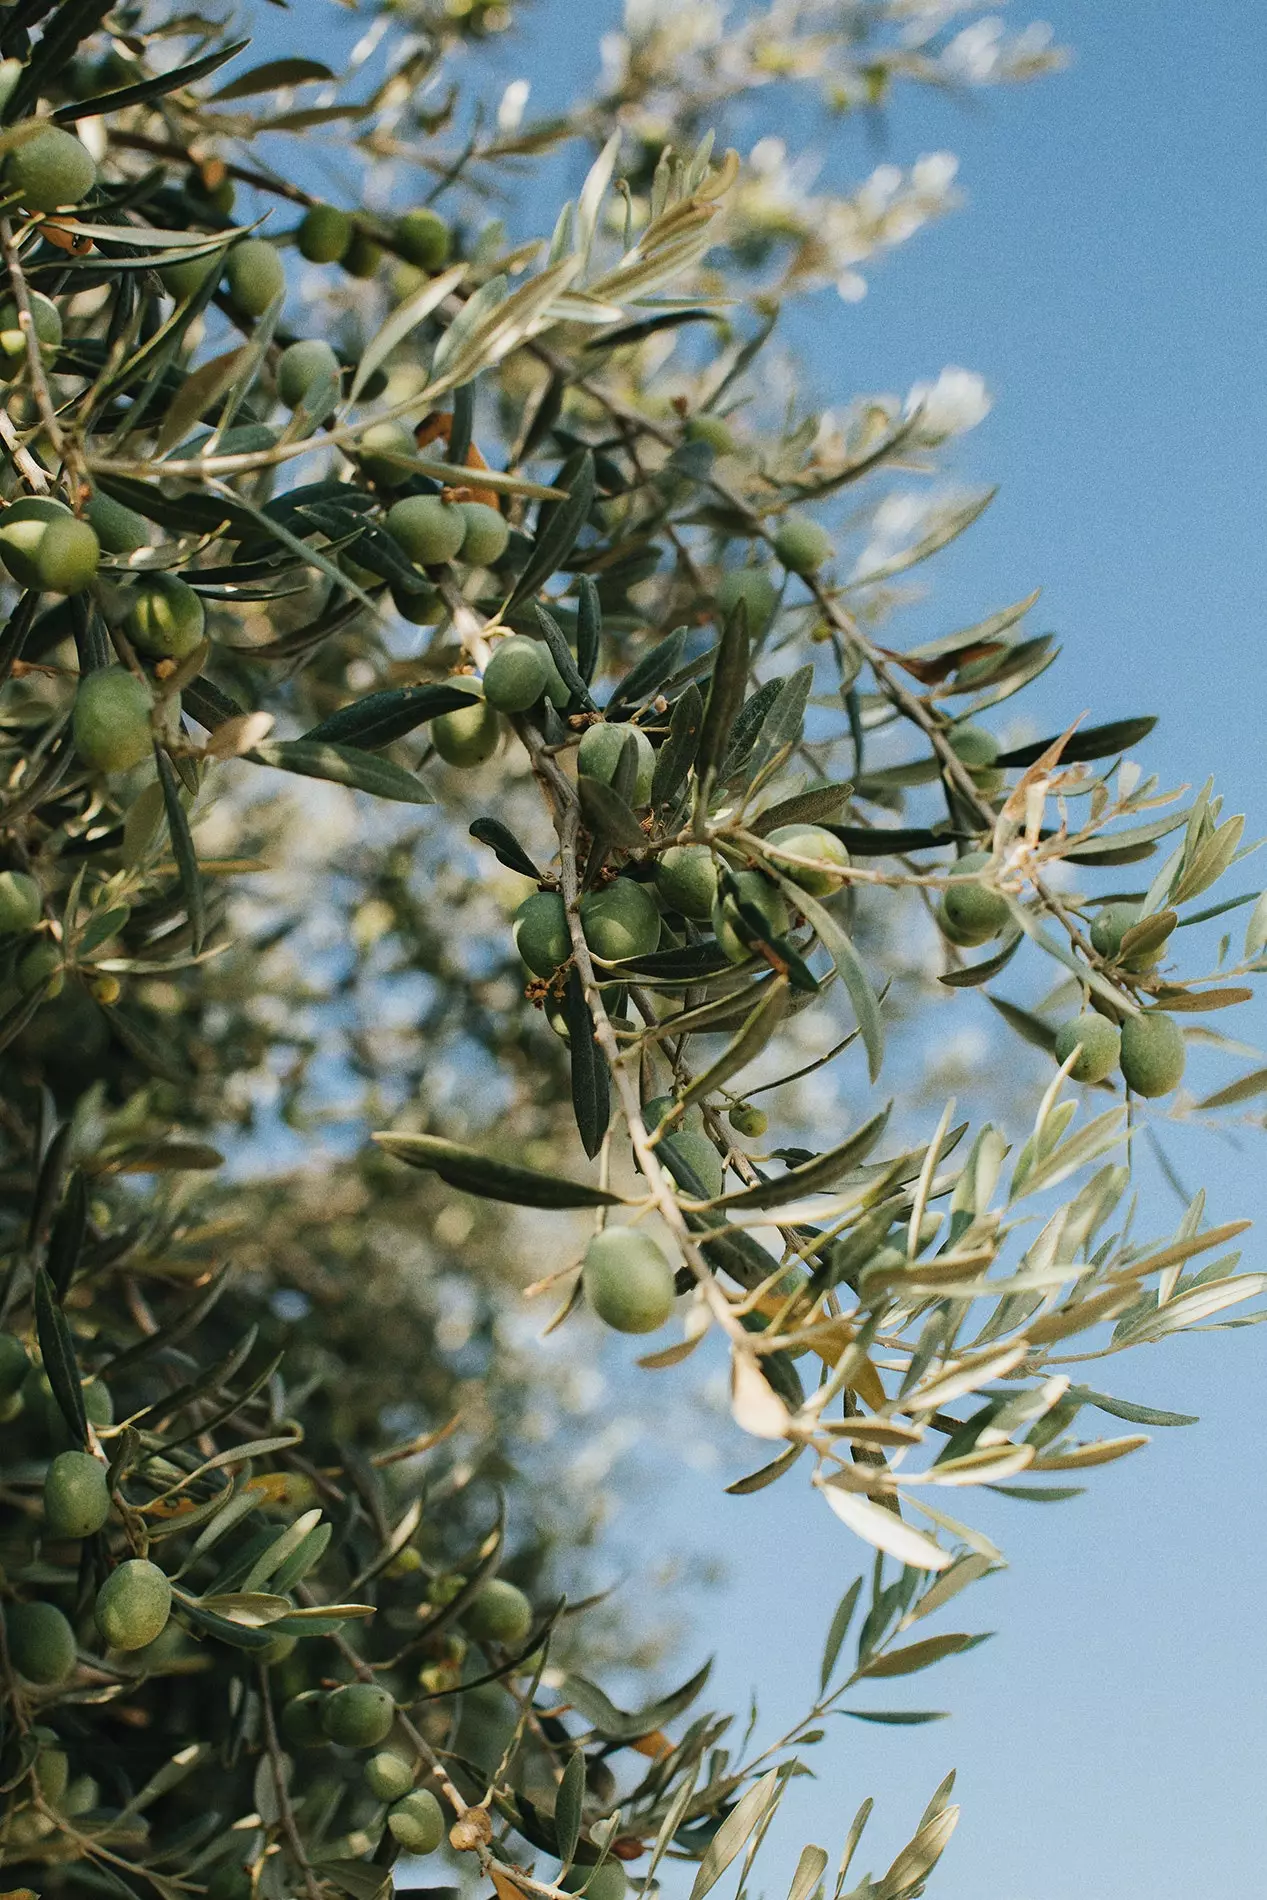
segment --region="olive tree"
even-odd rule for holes
[[[826,1719],[979,1639],[922,1623],[1002,1561],[960,1495],[978,1486],[1049,1498],[1179,1418],[1084,1381],[1095,1361],[1217,1318],[1265,1289],[1197,1195],[1172,1232],[1132,1179],[1132,1147],[1172,1116],[1217,1117],[1262,1091],[1264,1071],[1184,1091],[1187,1046],[1236,1048],[1190,1018],[1245,1001],[1267,945],[1267,902],[1216,888],[1244,851],[1212,785],[1186,801],[1133,761],[1155,722],[1118,705],[1024,744],[996,729],[1057,655],[1025,600],[935,640],[902,643],[903,576],[968,527],[988,498],[894,505],[985,404],[964,371],[898,399],[807,387],[775,326],[789,298],[864,292],[868,262],[953,204],[951,160],[879,168],[850,195],[818,189],[772,136],[742,163],[726,131],[766,88],[798,88],[848,125],[903,83],[958,87],[1035,77],[1060,57],[1034,28],[1009,37],[973,4],[800,0],[730,10],[631,1],[592,96],[537,122],[518,83],[494,96],[479,50],[533,17],[502,3],[365,5],[344,71],[301,52],[255,61],[232,30],[188,11],[20,0],[0,20],[4,630],[0,632],[0,1123],[4,1869],[42,1893],[380,1896],[399,1858],[439,1853],[507,1899],[650,1891],[688,1861],[697,1898],[753,1853]],[[805,1719],[774,1739],[699,1706],[707,1671],[623,1710],[595,1678],[650,1657],[584,1582],[602,1499],[562,1480],[566,1406],[539,1428],[558,1369],[523,1342],[523,1303],[586,1357],[600,1328],[646,1338],[633,1381],[656,1416],[693,1365],[728,1363],[734,1431],[757,1441],[742,1494],[785,1480],[859,1543],[864,1568],[832,1619]],[[1001,1066],[986,1120],[930,1098],[918,1052],[973,987],[1032,1056]],[[921,1892],[956,1822],[947,1778],[886,1872],[851,1872],[868,1803],[839,1844],[804,1849],[792,1891],[897,1900]],[[590,146],[570,202],[547,201],[541,157]]]

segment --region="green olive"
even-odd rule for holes
[[[1159,1010],[1127,1015],[1121,1030],[1121,1071],[1128,1088],[1140,1096],[1154,1098],[1172,1093],[1182,1078],[1186,1062],[1186,1047],[1182,1031],[1172,1017]]]
[[[602,1321],[619,1332],[641,1334],[657,1330],[671,1316],[675,1295],[674,1269],[655,1240],[637,1228],[609,1227],[596,1234],[585,1251],[582,1280],[586,1301]]]
[[[497,712],[480,697],[475,703],[438,716],[430,723],[429,734],[436,752],[444,761],[458,768],[470,768],[486,762],[497,750],[501,734],[501,723]]]
[[[5,1609],[5,1629],[10,1658],[19,1675],[38,1685],[54,1685],[65,1681],[75,1667],[76,1647],[74,1630],[63,1613],[52,1604],[37,1602],[11,1603]]]
[[[500,1578],[494,1578],[483,1584],[462,1612],[462,1623],[471,1638],[482,1644],[492,1642],[504,1646],[513,1646],[523,1641],[531,1631],[533,1620],[532,1606],[525,1594],[513,1584]]]
[[[655,860],[653,882],[662,901],[670,909],[698,921],[709,919],[717,894],[718,873],[713,854],[706,844],[691,844],[671,847]]]
[[[1056,1060],[1062,1065],[1076,1049],[1078,1053],[1069,1071],[1072,1080],[1085,1084],[1097,1083],[1107,1078],[1118,1065],[1121,1052],[1122,1038],[1118,1026],[1095,1011],[1086,1011],[1059,1026],[1055,1039]]]
[[[390,1692],[379,1685],[362,1682],[346,1684],[330,1693],[325,1701],[322,1713],[322,1725],[327,1738],[339,1745],[356,1748],[375,1746],[385,1740],[395,1721],[395,1704]]]
[[[572,947],[563,897],[556,892],[536,892],[525,900],[516,912],[513,929],[515,947],[528,969],[539,977],[548,977],[572,955]]]
[[[710,414],[697,414],[684,422],[683,433],[686,441],[706,443],[718,457],[735,452],[736,441],[728,424],[720,417]]]
[[[833,543],[829,534],[817,523],[805,517],[789,516],[777,529],[773,538],[774,551],[781,564],[791,572],[803,576],[816,572],[833,553]]]
[[[547,651],[542,643],[523,635],[512,634],[499,642],[485,667],[484,678],[485,695],[489,704],[502,712],[511,714],[526,711],[542,697],[548,681]]]
[[[722,1194],[725,1178],[725,1164],[713,1143],[705,1133],[689,1126],[662,1137],[657,1148],[657,1153],[679,1187],[693,1196],[698,1192],[707,1200]]]
[[[766,570],[754,566],[731,571],[723,576],[716,593],[716,602],[719,618],[726,620],[741,602],[746,606],[749,632],[754,639],[762,636],[772,623],[778,603],[778,591]]]
[[[785,875],[812,895],[824,895],[838,888],[843,881],[843,873],[850,865],[849,852],[843,843],[831,832],[822,827],[807,823],[794,823],[776,828],[767,835],[765,842],[777,852],[813,862],[808,864],[780,863],[778,867]]]
[[[74,134],[49,124],[10,152],[5,169],[7,182],[27,210],[48,213],[63,207],[79,205],[96,182],[96,166],[87,149]]]
[[[508,523],[498,509],[486,503],[466,501],[458,504],[466,525],[458,557],[469,566],[490,567],[500,559],[508,544],[510,531]]]
[[[29,874],[11,871],[0,872],[0,935],[27,933],[39,923],[42,912],[42,898],[39,884]]]
[[[375,483],[388,488],[399,486],[411,478],[412,470],[402,465],[398,458],[416,458],[417,450],[413,433],[398,421],[383,421],[372,424],[358,436],[354,451],[366,473]]]
[[[962,856],[953,867],[953,876],[964,881],[946,888],[938,908],[939,926],[947,940],[961,947],[975,947],[997,937],[1006,926],[1010,914],[1005,898],[974,878],[992,862],[988,853],[974,852]]]
[[[0,514],[0,558],[17,584],[28,589],[41,587],[39,553],[44,535],[50,525],[74,520],[70,509],[63,503],[51,497],[21,497],[10,504]]]
[[[125,624],[128,637],[139,652],[151,658],[184,659],[201,644],[205,632],[205,610],[200,596],[180,577],[165,571],[144,575],[130,591]]]
[[[97,573],[100,557],[100,547],[96,534],[87,521],[70,517],[51,520],[45,525],[33,556],[40,589],[66,596],[77,594],[87,588]]]
[[[403,619],[414,625],[434,625],[443,619],[447,610],[443,597],[438,588],[428,583],[421,584],[417,587],[408,587],[398,583],[390,588],[393,605]]]
[[[194,298],[210,277],[219,278],[225,266],[225,252],[222,248],[194,257],[181,258],[159,268],[158,275],[165,289],[179,303]]]
[[[263,239],[248,238],[231,247],[225,261],[225,279],[229,301],[238,315],[258,319],[285,288],[285,272],[281,257],[275,247]]]
[[[582,738],[577,755],[577,772],[608,785],[613,783],[626,740],[632,735],[635,748],[635,778],[629,802],[637,810],[650,802],[656,759],[654,748],[644,732],[632,723],[604,724],[590,726]]]
[[[296,236],[297,248],[307,261],[322,264],[340,262],[351,244],[354,228],[352,218],[345,212],[327,204],[316,204],[307,211],[298,228]]]
[[[598,1865],[574,1864],[561,1884],[569,1893],[583,1893],[585,1900],[627,1900],[628,1878],[620,1861],[609,1858]]]
[[[659,937],[660,915],[649,888],[626,877],[618,877],[610,884],[583,897],[580,903],[580,918],[586,942],[595,955],[604,961],[613,962],[646,955],[655,949]]]
[[[51,1000],[60,995],[64,987],[64,961],[60,947],[47,940],[40,940],[20,958],[15,973],[18,989],[26,997],[38,990],[46,988],[46,1000]]]
[[[392,1836],[408,1853],[421,1856],[433,1853],[444,1840],[446,1832],[444,1814],[436,1797],[429,1790],[416,1790],[395,1803],[389,1810],[387,1818],[388,1829]]]
[[[958,759],[971,770],[987,769],[993,767],[1000,750],[999,741],[986,728],[967,722],[952,726],[946,735],[949,744]]]
[[[31,1369],[29,1359],[22,1341],[10,1333],[0,1331],[0,1400],[8,1400],[19,1393]]]
[[[110,1648],[123,1651],[137,1650],[153,1642],[168,1623],[171,1606],[171,1586],[164,1572],[147,1559],[131,1559],[117,1565],[100,1587],[94,1604],[94,1617],[103,1642]]]
[[[0,305],[0,380],[11,381],[22,372],[27,359],[27,343],[16,302],[8,297]],[[38,291],[28,290],[32,327],[43,359],[55,356],[62,342],[63,326],[60,312],[56,304]]]
[[[460,507],[433,495],[417,495],[407,497],[393,504],[385,516],[384,526],[411,560],[425,567],[447,563],[457,556],[466,532],[466,519]]]
[[[759,1138],[767,1132],[769,1124],[767,1115],[760,1109],[747,1104],[736,1104],[728,1112],[728,1120],[737,1133],[746,1138]]]
[[[351,276],[359,280],[368,280],[377,274],[383,259],[383,250],[381,244],[362,228],[356,227],[340,261],[344,270]]]
[[[111,555],[128,556],[149,543],[149,526],[141,516],[109,495],[97,491],[89,500],[85,509],[85,516],[95,532],[102,549]]]
[[[394,230],[394,245],[400,256],[419,269],[429,272],[438,271],[448,259],[451,243],[451,234],[448,226],[438,214],[429,208],[419,208],[406,213],[397,220]]]
[[[110,1509],[110,1495],[105,1466],[87,1452],[72,1449],[60,1453],[52,1460],[45,1474],[43,1500],[46,1528],[52,1537],[82,1539],[95,1534],[106,1522]]]
[[[304,402],[311,390],[333,384],[329,399],[318,421],[324,421],[337,404],[340,363],[333,349],[324,339],[305,339],[291,344],[282,352],[277,369],[277,388],[280,401],[293,411]]]
[[[415,1778],[413,1763],[392,1750],[386,1749],[374,1754],[366,1764],[363,1772],[366,1784],[378,1800],[391,1802],[398,1801],[412,1790]]]

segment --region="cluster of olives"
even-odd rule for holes
[[[133,1558],[117,1564],[97,1591],[93,1612],[97,1633],[106,1649],[122,1652],[141,1650],[157,1639],[167,1625],[171,1609],[171,1586],[164,1572],[147,1559]],[[27,1681],[42,1686],[60,1685],[70,1677],[76,1665],[77,1643],[74,1626],[57,1606],[42,1599],[10,1603],[5,1612],[6,1638],[13,1667]],[[86,1476],[86,1470],[57,1474],[55,1494],[62,1524],[90,1523],[104,1492],[104,1470],[99,1484]],[[93,1530],[54,1531],[50,1521],[50,1534],[81,1537],[93,1534]],[[96,1464],[86,1454],[63,1454]],[[100,1530],[105,1515],[92,1528]]]
[[[319,264],[337,263],[354,278],[368,278],[375,274],[383,258],[383,243],[351,214],[323,202],[309,208],[296,231],[295,241],[303,258]],[[430,273],[440,270],[450,257],[451,231],[441,215],[425,207],[408,212],[395,220],[386,239],[394,253],[414,268]]]
[[[363,1769],[364,1782],[375,1799],[387,1805],[386,1824],[391,1835],[407,1852],[420,1855],[433,1853],[445,1838],[444,1812],[433,1792],[415,1787],[417,1769],[413,1759],[397,1749],[385,1746],[396,1722],[396,1704],[385,1686],[357,1680],[330,1691],[310,1690],[292,1698],[281,1711],[281,1734],[288,1748],[306,1750],[328,1744],[352,1750],[375,1750]]]
[[[11,149],[3,169],[6,188],[16,194],[24,210],[44,214],[77,206],[86,198],[96,182],[96,166],[85,145],[72,133],[49,123],[40,127]]]

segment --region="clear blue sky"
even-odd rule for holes
[[[960,154],[969,207],[876,269],[866,301],[848,308],[826,294],[804,308],[795,331],[825,403],[865,390],[902,390],[953,362],[983,372],[997,397],[991,418],[960,446],[955,473],[1003,485],[994,509],[935,569],[923,627],[931,636],[1042,586],[1041,624],[1060,630],[1066,652],[1029,701],[1056,726],[1079,714],[1163,713],[1164,730],[1140,756],[1179,780],[1213,771],[1255,835],[1267,829],[1261,734],[1267,685],[1267,591],[1263,553],[1267,397],[1263,378],[1267,227],[1262,126],[1267,77],[1267,12],[1255,5],[1197,6],[1173,0],[1052,0],[1042,11],[1077,55],[1068,74],[962,108],[920,94],[899,102],[890,123],[894,159],[946,146]],[[863,1794],[881,1798],[868,1865],[879,1872],[946,1768],[958,1763],[965,1818],[929,1892],[944,1900],[1189,1900],[1194,1891],[1246,1895],[1257,1890],[1267,1852],[1267,1636],[1260,1581],[1267,1555],[1260,1396],[1267,1331],[1192,1338],[1122,1362],[1118,1391],[1204,1415],[1199,1429],[1160,1434],[1150,1451],[1094,1478],[1086,1499],[1052,1510],[992,1500],[986,1517],[1011,1558],[1010,1573],[964,1598],[965,1627],[996,1627],[995,1642],[912,1683],[907,1702],[952,1708],[954,1721],[910,1732],[842,1724],[785,1811],[758,1885],[771,1896],[786,1890],[800,1841],[818,1839],[833,1855]],[[799,1712],[829,1613],[863,1553],[794,1480],[752,1500],[722,1498],[718,1475],[683,1474],[639,1533],[646,1547],[723,1548],[731,1581],[702,1611],[697,1642],[718,1647],[717,1697],[742,1702],[757,1682],[768,1721]],[[499,65],[533,78],[535,108],[583,83],[613,0],[540,0],[521,51],[501,50]],[[1209,1185],[1212,1217],[1267,1216],[1259,1141],[1239,1151],[1191,1137],[1177,1150],[1189,1174]],[[259,8],[268,51],[291,38],[295,18],[343,24],[323,0],[303,0],[297,15]],[[875,157],[845,128],[830,157],[840,178],[863,174]]]

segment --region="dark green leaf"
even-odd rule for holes
[[[602,625],[602,612],[597,586],[590,575],[582,575],[578,581],[577,628],[577,666],[579,674],[587,684],[592,681],[599,657]]]
[[[621,965],[622,973],[692,983],[733,968],[722,949],[712,941],[703,943],[655,951],[645,956],[626,960]]]
[[[540,603],[535,602],[535,613],[544,641],[550,652],[556,667],[574,702],[586,710],[594,710],[594,702],[558,621]]]
[[[849,994],[868,1059],[868,1070],[871,1081],[876,1080],[884,1062],[884,1031],[880,1002],[851,939],[824,905],[779,872],[774,872],[776,880],[794,906],[800,910],[834,964]]]
[[[777,1180],[763,1182],[728,1196],[719,1204],[728,1209],[753,1207],[762,1209],[785,1204],[807,1193],[820,1191],[838,1181],[842,1175],[860,1164],[883,1134],[891,1111],[886,1106],[846,1140],[800,1167],[789,1170]]]
[[[688,775],[695,758],[703,716],[703,699],[698,687],[692,682],[674,704],[668,736],[657,755],[652,784],[652,805],[659,806],[669,804],[676,798]]]
[[[55,1399],[73,1439],[80,1446],[86,1445],[88,1438],[87,1418],[73,1338],[48,1272],[42,1267],[35,1272],[34,1301],[37,1334],[43,1366]]]
[[[1144,716],[1103,724],[1074,733],[1059,756],[1062,765],[1115,755],[1140,743],[1151,733],[1157,722],[1155,717]],[[1026,767],[1034,763],[1056,742],[1059,734],[1000,753],[996,764],[1002,767]]]
[[[1050,1055],[1055,1055],[1055,1031],[1037,1016],[1004,998],[988,994],[988,1000],[1009,1025],[1022,1039]]]
[[[277,1625],[253,1628],[206,1610],[198,1601],[182,1597],[177,1597],[177,1609],[181,1619],[191,1624],[194,1629],[231,1647],[258,1654],[271,1646],[277,1633]]]
[[[577,787],[582,816],[588,828],[596,839],[636,848],[646,843],[646,838],[634,813],[609,784],[579,773]]]
[[[522,571],[508,606],[513,607],[531,596],[565,564],[592,508],[595,490],[594,460],[590,451],[584,450],[569,458],[557,476],[555,485],[567,491],[567,501],[541,507],[537,536],[529,558]]]
[[[77,1168],[69,1176],[61,1204],[51,1230],[46,1251],[47,1272],[58,1302],[63,1301],[71,1285],[80,1257],[87,1228],[87,1191],[83,1175]]]
[[[842,825],[827,825],[829,829],[846,845],[852,856],[861,857],[906,855],[910,852],[927,849],[943,849],[954,842],[961,834],[938,828],[861,827]]]
[[[591,1159],[597,1154],[607,1130],[610,1116],[610,1095],[607,1063],[595,1039],[594,1026],[585,998],[581,976],[574,965],[569,973],[564,1002],[565,1019],[569,1033],[572,1103],[577,1126],[586,1155]]]
[[[688,629],[680,626],[672,631],[642,656],[612,693],[607,709],[609,718],[619,709],[636,706],[653,695],[664,682],[672,677],[681,665]]]
[[[180,785],[168,756],[161,747],[155,747],[155,755],[173,852],[190,925],[192,951],[196,955],[201,951],[205,934],[205,907],[197,857],[187,816],[180,797]]]
[[[594,1207],[620,1204],[622,1197],[606,1190],[499,1161],[456,1143],[432,1135],[387,1132],[375,1132],[371,1138],[393,1157],[415,1167],[436,1172],[446,1184],[478,1196],[524,1206],[547,1209]]]
[[[55,123],[65,125],[87,116],[102,116],[170,94],[207,76],[234,57],[250,43],[248,39],[241,39],[189,63],[127,86],[72,102],[57,109],[52,116]]]
[[[848,799],[852,789],[851,784],[816,787],[782,800],[760,813],[748,827],[755,836],[764,837],[774,829],[790,823],[819,823],[832,817]]]
[[[704,781],[717,767],[723,756],[746,692],[749,664],[749,642],[746,604],[741,600],[726,619],[707,695],[695,765],[698,776]]]
[[[782,693],[785,682],[781,677],[762,683],[744,703],[736,716],[718,776],[723,783],[729,783],[744,769],[752,755],[762,726]]]
[[[583,1677],[569,1673],[565,1679],[562,1692],[566,1699],[604,1740],[630,1742],[653,1732],[682,1713],[696,1698],[705,1684],[711,1671],[711,1662],[706,1664],[678,1689],[634,1712],[625,1712],[616,1707],[598,1687]]]
[[[1086,1487],[1017,1485],[994,1483],[985,1487],[993,1492],[1021,1501],[1040,1503],[1062,1502],[1083,1495]]]
[[[781,752],[799,743],[813,681],[813,666],[807,664],[789,676],[785,681],[774,705],[761,726],[753,756],[753,770],[758,773]]]
[[[477,695],[454,683],[418,685],[376,692],[337,710],[302,735],[305,742],[330,742],[372,751],[394,742],[435,717],[472,703]]]
[[[203,675],[185,685],[181,694],[182,710],[188,713],[210,732],[230,719],[245,717],[245,709]]]
[[[189,1073],[171,1054],[168,1046],[147,1025],[119,1006],[115,1005],[102,1010],[102,1015],[114,1037],[145,1067],[155,1074],[178,1085],[187,1086],[190,1080]]]
[[[305,776],[329,781],[388,800],[424,806],[435,801],[417,775],[374,754],[348,746],[307,740],[263,742],[244,756],[253,762]]]
[[[209,103],[218,103],[311,82],[332,80],[336,75],[323,62],[300,56],[272,59],[248,70],[209,96]],[[242,41],[234,49],[235,53],[250,42]]]
[[[898,1726],[919,1725],[947,1718],[947,1712],[937,1711],[868,1711],[845,1709],[841,1712],[855,1719],[878,1724]]]
[[[316,1870],[323,1879],[332,1883],[353,1900],[388,1900],[394,1888],[390,1869],[361,1860],[337,1858],[316,1862]],[[428,1890],[411,1889],[423,1900],[447,1900],[450,1895],[456,1900],[458,1888],[437,1888]]]
[[[972,1649],[988,1639],[988,1634],[971,1634],[953,1633],[926,1638],[898,1649],[875,1656],[861,1666],[857,1674],[868,1677],[896,1677],[916,1672],[946,1657]]]
[[[943,985],[956,988],[976,987],[986,982],[1001,971],[1011,960],[1020,944],[1024,940],[1023,933],[1018,932],[1006,938],[998,951],[979,963],[944,973],[938,978]]]
[[[572,1753],[559,1783],[555,1800],[554,1819],[558,1858],[566,1865],[571,1862],[580,1835],[585,1791],[586,1763],[583,1751],[579,1749]]]
[[[490,817],[476,819],[469,829],[469,835],[490,848],[499,861],[508,868],[540,882],[542,875],[512,833],[498,821]]]

